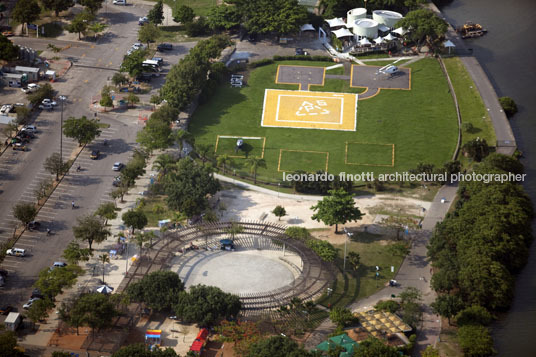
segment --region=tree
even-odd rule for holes
[[[102,283],[105,284],[104,275],[105,277],[105,265],[106,263],[110,263],[110,259],[108,254],[101,254],[103,255],[99,255],[99,262],[102,263]]]
[[[62,48],[55,45],[51,43],[50,42],[47,46],[47,50],[48,49],[57,54],[57,53],[61,52]]]
[[[207,24],[204,16],[200,16],[195,20],[191,22],[185,24],[185,31],[187,36],[192,37],[203,36],[207,34],[208,30],[208,26]]]
[[[94,33],[94,37],[96,40],[98,34],[104,31],[108,26],[107,24],[98,22],[94,22],[88,26],[88,30]]]
[[[143,254],[143,247],[144,243],[145,243],[154,237],[154,233],[152,231],[150,232],[137,232],[134,236],[134,240],[139,249],[139,253],[141,257]]]
[[[383,219],[380,223],[383,227],[387,227],[396,230],[396,239],[400,241],[400,233],[408,228],[415,228],[417,225],[415,221],[412,217],[408,217],[391,215]]]
[[[102,4],[104,0],[80,0],[80,4],[84,6],[91,14],[95,14],[102,6]]]
[[[220,165],[223,169],[223,173],[225,176],[227,166],[231,166],[233,165],[233,161],[231,157],[229,155],[225,154],[217,157],[217,166],[220,167]]]
[[[88,28],[90,22],[94,19],[94,15],[90,12],[83,11],[83,12],[77,14],[71,21],[71,23],[66,26],[67,31],[71,33],[78,33],[79,41],[81,38],[81,34],[86,32]]]
[[[46,298],[45,299],[41,299],[34,302],[30,308],[27,313],[27,317],[34,323],[41,321],[45,319],[49,316],[47,310],[55,306],[50,299]]]
[[[91,143],[95,138],[100,136],[101,132],[99,122],[95,119],[89,119],[83,115],[81,118],[70,117],[70,118],[64,121],[63,128],[63,134],[67,137],[71,138],[77,141],[80,147],[81,146]]]
[[[193,9],[185,5],[178,5],[181,3],[174,3],[176,4],[173,12],[173,18],[175,22],[179,22],[184,25],[184,24],[191,23],[193,20],[195,16]]]
[[[40,87],[38,90],[28,96],[28,98],[31,104],[35,106],[36,105],[41,104],[42,100],[48,98],[52,98],[54,95],[54,90],[50,84],[51,83],[46,83]]]
[[[113,99],[112,99],[110,91],[107,89],[103,89],[101,93],[101,98],[99,102],[100,105],[105,108],[105,112],[107,107],[112,107],[113,109]]]
[[[64,174],[68,171],[70,166],[68,162],[64,162],[62,158],[59,153],[54,153],[46,159],[43,166],[48,172],[56,176],[56,181],[59,181],[59,176]]]
[[[126,98],[129,105],[129,106],[134,107],[135,105],[136,104],[140,102],[140,98],[136,95],[134,93],[130,92]]]
[[[142,145],[146,149],[150,151],[157,149],[164,149],[169,147],[171,141],[170,139],[170,135],[172,131],[169,124],[159,118],[151,116],[147,121],[143,130],[138,132],[136,141]]]
[[[10,61],[15,60],[18,58],[19,54],[19,47],[16,45],[6,37],[4,35],[0,35],[0,60]]]
[[[210,145],[202,144],[196,144],[195,146],[195,150],[197,154],[201,160],[203,165],[207,162],[213,153],[213,149]]]
[[[451,324],[450,320],[452,316],[456,315],[463,307],[463,302],[459,296],[459,295],[442,294],[437,296],[435,301],[431,305],[433,311],[443,317],[447,317],[449,326]]]
[[[112,77],[111,82],[116,86],[118,86],[128,82],[128,81],[127,77],[123,74],[119,72],[116,72]]]
[[[0,329],[0,356],[19,357],[27,356],[22,352],[17,344],[17,337],[13,331],[6,331],[3,323]]]
[[[106,226],[108,220],[115,219],[117,216],[116,208],[114,204],[110,202],[105,202],[107,203],[102,203],[97,209],[95,213],[98,216],[104,219],[104,225]]]
[[[18,132],[18,128],[17,124],[12,121],[6,125],[2,130],[2,132],[7,139],[8,139],[10,143],[13,136],[13,133],[17,133]]]
[[[131,209],[122,215],[122,219],[126,226],[131,228],[132,235],[133,234],[134,234],[135,229],[142,229],[147,225],[148,221],[146,216],[143,212],[134,210]]]
[[[268,338],[262,339],[252,344],[247,355],[249,357],[307,357],[312,355],[302,348],[293,340],[285,336],[273,336]]]
[[[194,136],[190,133],[188,131],[181,129],[177,129],[179,130],[175,130],[170,134],[170,138],[178,145],[180,153],[181,152],[182,152],[184,145],[184,143],[189,143],[187,144],[193,145],[194,141]]]
[[[149,12],[147,16],[151,24],[157,25],[162,24],[164,18],[163,7],[163,2],[162,0],[158,0],[158,1]]]
[[[166,177],[164,181],[164,189],[167,196],[166,202],[170,209],[179,211],[188,217],[192,217],[199,214],[208,208],[208,195],[213,195],[221,189],[219,181],[215,179],[210,168],[198,165],[191,160],[179,160],[176,171],[170,172]]]
[[[508,97],[499,97],[499,102],[505,113],[509,118],[513,116],[517,113],[518,109],[516,104],[514,100],[512,98]]]
[[[95,293],[87,293],[79,296],[70,307],[63,304],[60,310],[60,315],[62,319],[72,326],[76,327],[78,335],[78,327],[85,325],[91,327],[93,331],[96,328],[100,329],[108,327],[112,325],[113,318],[118,315],[113,299],[110,295]]]
[[[156,271],[144,276],[141,280],[130,284],[127,289],[127,293],[131,301],[142,302],[152,309],[159,311],[167,310],[173,307],[174,304],[177,300],[178,294],[184,290],[184,285],[177,273],[169,271]]]
[[[235,222],[232,222],[230,226],[226,229],[226,233],[230,234],[230,237],[233,242],[234,240],[236,235],[241,233],[244,231],[244,227],[239,224]]]
[[[338,224],[344,224],[350,221],[358,221],[363,215],[356,206],[352,196],[343,189],[331,190],[329,192],[330,196],[325,197],[315,205],[310,208],[314,211],[318,211],[312,216],[312,220],[321,221],[327,225],[331,225],[335,224],[335,233],[338,233]]]
[[[138,38],[141,42],[146,43],[147,43],[147,48],[149,48],[151,42],[155,42],[159,37],[160,35],[160,31],[156,25],[151,23],[141,26],[138,32]]]
[[[419,303],[421,300],[421,294],[419,290],[413,287],[409,287],[399,294],[400,300],[401,309],[399,310],[399,314],[403,321],[415,329],[422,316],[420,305]]]
[[[128,73],[132,77],[136,77],[143,72],[143,62],[145,61],[147,54],[147,50],[140,48],[140,49],[133,51],[130,55],[126,55],[123,60],[120,66],[120,72],[124,72]]]
[[[236,7],[233,6],[223,5],[211,7],[207,16],[207,24],[213,31],[226,30],[240,26],[241,15]]]
[[[150,103],[153,104],[153,108],[154,108],[162,102],[162,100],[159,95],[156,94],[152,94],[150,98]]]
[[[220,289],[213,286],[195,285],[190,287],[188,292],[184,291],[180,292],[174,306],[174,310],[177,316],[186,322],[194,322],[201,326],[211,326],[223,319],[228,319],[235,318],[241,309],[241,303],[238,296],[224,292]]]
[[[383,311],[387,311],[391,313],[395,313],[399,310],[401,306],[400,305],[397,301],[391,300],[381,300],[373,307],[377,310]]]
[[[128,345],[121,348],[112,354],[112,357],[167,357],[179,357],[173,349],[168,347],[164,350],[157,348],[152,348],[142,343]]]
[[[425,350],[421,351],[421,357],[440,357],[439,351],[431,345],[428,345]]]
[[[374,337],[370,337],[367,339],[359,342],[359,346],[355,352],[353,356],[360,357],[374,357],[378,356],[385,357],[398,357],[399,354],[396,348],[387,345],[382,342],[378,339]]]
[[[20,125],[25,125],[29,124],[29,121],[31,113],[30,109],[26,107],[18,107],[16,108],[17,120],[17,124]]]
[[[62,256],[66,259],[69,264],[75,265],[82,261],[88,261],[92,254],[91,250],[88,248],[80,248],[80,244],[75,241],[71,241],[63,252]]]
[[[405,36],[410,40],[416,42],[419,47],[424,43],[427,43],[431,48],[438,47],[443,39],[448,27],[446,21],[437,16],[435,13],[427,9],[419,9],[407,13],[405,17],[396,23],[395,27],[402,27],[405,29],[412,29]]]
[[[356,319],[355,317],[349,309],[338,307],[334,307],[330,312],[330,320],[335,323],[339,327],[343,328],[349,325],[355,321]]]
[[[55,16],[58,17],[59,16],[59,12],[67,10],[75,5],[73,0],[41,0],[41,2],[44,6],[47,9],[52,10],[55,12]]]
[[[85,241],[88,243],[90,251],[92,250],[92,246],[93,242],[100,243],[107,239],[108,236],[111,235],[110,231],[106,229],[101,219],[92,215],[88,215],[77,218],[78,225],[74,226],[73,229],[74,237],[78,240]]]
[[[467,156],[478,162],[479,162],[489,154],[490,150],[488,145],[485,139],[477,138],[465,143],[462,147],[462,152]]]
[[[47,178],[40,181],[37,186],[34,190],[34,194],[38,202],[42,199],[46,197],[51,193],[53,186],[53,184],[52,179]]]
[[[13,207],[13,216],[20,221],[25,228],[29,222],[33,221],[37,215],[38,212],[34,204],[21,202],[17,204]]]
[[[360,257],[359,253],[351,251],[348,254],[347,259],[354,271],[357,271],[360,265]]]
[[[472,305],[462,310],[457,313],[455,318],[457,326],[472,325],[482,325],[487,326],[493,321],[493,317],[488,310],[481,306],[477,305]]]
[[[250,168],[250,172],[254,175],[254,184],[256,184],[256,182],[257,172],[258,168],[266,168],[266,161],[263,159],[256,157],[251,157],[246,159],[246,163],[249,167]]]
[[[274,33],[278,35],[290,33],[298,32],[301,26],[307,22],[308,18],[306,7],[299,5],[298,0],[235,0],[234,3],[241,15],[245,27],[249,32],[263,34]]]
[[[278,220],[282,219],[280,218],[286,215],[286,211],[285,208],[279,205],[277,205],[272,212],[277,218],[278,216]]]
[[[505,171],[506,172],[510,172],[514,174],[524,174],[524,167],[522,163],[517,159],[511,156],[506,155],[498,153],[492,153],[482,160],[482,166],[489,167]]]
[[[459,343],[464,353],[464,356],[472,357],[491,356],[496,351],[493,348],[493,341],[489,331],[486,327],[475,325],[466,325],[459,328],[457,334]]]
[[[159,154],[153,163],[152,169],[158,171],[162,176],[166,176],[167,172],[172,168],[176,166],[177,161],[172,155],[168,154]]]
[[[32,22],[38,19],[41,12],[41,8],[36,0],[28,0],[24,1],[17,1],[15,6],[11,14],[12,19],[22,24],[24,29],[25,26],[27,34],[27,24]]]

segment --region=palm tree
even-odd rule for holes
[[[310,315],[314,312],[316,305],[312,300],[308,300],[310,301],[306,301],[303,305],[308,315],[308,320],[310,319]]]
[[[170,136],[173,141],[176,142],[179,147],[179,150],[181,153],[185,142],[191,145],[195,144],[194,143],[194,138],[192,134],[182,129],[178,129],[178,130],[172,132]]]
[[[103,255],[99,255],[99,261],[103,264],[103,268],[102,270],[103,274],[103,278],[102,281],[104,285],[105,283],[104,279],[105,271],[105,265],[106,263],[110,263],[110,260],[108,254],[101,254]]]
[[[231,236],[231,240],[234,241],[235,235],[240,233],[244,230],[243,226],[240,225],[235,222],[232,222],[230,227],[226,230],[230,235]]]
[[[251,172],[254,176],[254,184],[256,184],[256,180],[257,170],[259,168],[266,168],[266,163],[264,159],[256,157],[251,157],[246,159],[246,164],[250,166],[249,167]]]
[[[201,160],[203,166],[209,158],[209,154],[212,149],[213,148],[209,145],[203,144],[199,144],[195,146],[195,149],[197,154]]]
[[[223,168],[223,173],[225,176],[227,166],[232,166],[233,160],[226,154],[218,156],[217,161],[217,166],[222,166]]]
[[[173,167],[176,163],[176,160],[169,154],[160,154],[155,160],[152,167],[153,170],[157,170],[164,176],[166,175],[169,169]]]

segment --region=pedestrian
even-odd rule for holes
[[[72,204],[72,209],[76,208],[75,207],[75,204],[74,199],[71,204]]]
[[[430,274],[433,274],[433,268],[430,268]]]

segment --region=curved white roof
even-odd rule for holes
[[[349,30],[345,28],[341,28],[341,29],[334,31],[331,32],[338,38],[344,37],[353,36],[353,33],[349,31]]]
[[[397,12],[386,10],[376,10],[372,13],[385,18],[400,19],[403,17],[402,14],[401,14]]]
[[[376,20],[369,19],[363,18],[365,19],[359,19],[355,21],[355,24],[360,27],[365,28],[376,27],[378,26],[378,22],[374,21]]]

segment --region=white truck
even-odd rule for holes
[[[5,325],[7,330],[11,331],[15,331],[20,325],[22,321],[22,318],[20,313],[12,312],[10,312],[6,318],[4,322]]]

